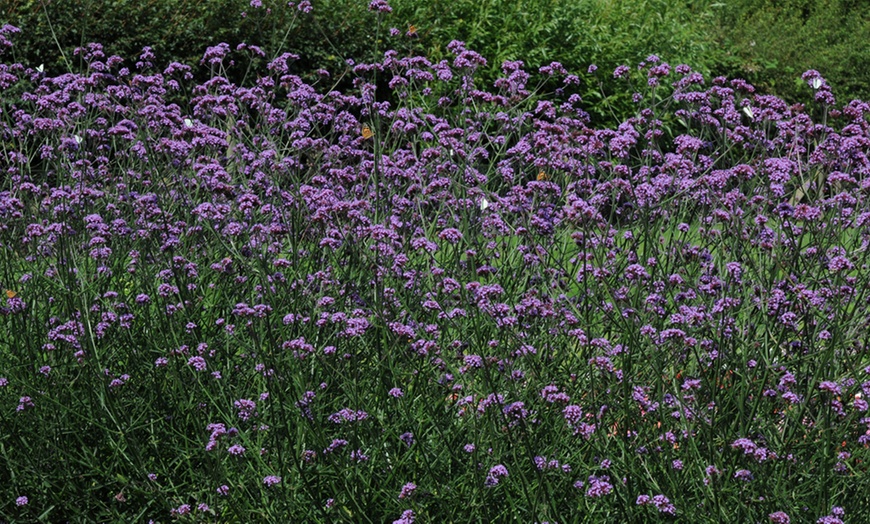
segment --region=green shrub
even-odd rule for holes
[[[743,77],[765,91],[775,93],[792,103],[806,98],[807,86],[798,79],[805,70],[817,69],[834,88],[834,94],[844,101],[870,98],[870,33],[870,4],[857,0],[782,0],[775,2],[756,0],[737,0],[724,9],[716,27],[710,30],[729,52],[721,68],[722,74]]]
[[[617,85],[610,74],[617,65],[638,63],[651,54],[656,54],[673,64],[686,63],[703,73],[711,72],[710,65],[715,62],[707,57],[716,52],[716,45],[705,36],[701,20],[714,18],[713,8],[696,9],[691,3],[662,0],[627,1],[595,0],[584,2],[563,2],[555,0],[523,0],[516,2],[501,0],[471,0],[420,2],[416,0],[395,0],[395,19],[417,25],[431,58],[438,58],[445,53],[446,44],[455,39],[465,41],[468,47],[482,54],[489,62],[489,68],[481,72],[480,81],[491,83],[499,73],[504,60],[523,60],[530,71],[556,60],[573,73],[585,72],[592,63],[600,67],[599,85],[582,76],[578,90],[595,120],[612,122],[633,113],[632,93]]]
[[[192,64],[199,61],[207,47],[225,42],[234,47],[242,42],[263,47],[273,56],[285,51],[298,53],[304,58],[300,67],[311,70],[343,64],[344,55],[375,59],[374,53],[364,54],[365,43],[353,39],[370,40],[368,32],[363,30],[363,16],[369,16],[363,3],[344,0],[318,2],[314,13],[306,14],[282,2],[272,1],[260,9],[252,8],[246,0],[222,0],[194,2],[175,0],[152,0],[147,2],[84,0],[44,3],[38,0],[12,0],[4,14],[9,23],[22,29],[16,40],[15,56],[25,63],[44,64],[48,72],[61,72],[79,65],[64,62],[74,60],[73,50],[95,40],[104,45],[105,53],[128,57],[136,57],[144,46],[151,46],[160,61],[171,60]]]
[[[212,45],[221,39],[231,36],[235,22],[227,15],[234,10],[230,5],[239,3],[231,0],[219,0],[208,2],[187,2],[175,0],[136,2],[123,0],[115,2],[76,0],[61,2],[43,2],[39,0],[12,0],[8,5],[4,18],[23,31],[16,40],[15,53],[20,59],[34,63],[44,63],[48,71],[68,69],[72,64],[64,64],[64,58],[74,60],[73,49],[97,40],[104,45],[108,53],[127,57],[136,56],[143,46],[151,46],[164,57],[172,57],[181,61],[192,61],[199,58],[205,45]]]
[[[134,58],[145,45],[153,48],[158,60],[175,60],[190,64],[198,62],[207,47],[224,41],[233,47],[242,42],[262,47],[271,58],[285,51],[300,55],[293,72],[310,81],[318,69],[327,69],[338,86],[344,89],[348,58],[356,63],[379,61],[386,49],[425,55],[435,60],[447,57],[447,44],[459,39],[488,59],[488,67],[479,72],[478,85],[490,87],[505,60],[522,60],[530,72],[557,60],[573,73],[584,73],[592,63],[599,67],[597,78],[583,76],[575,89],[597,125],[610,125],[635,113],[632,90],[616,83],[610,72],[619,64],[635,64],[654,53],[673,65],[685,63],[704,75],[743,77],[763,91],[779,95],[790,102],[804,100],[808,94],[799,74],[811,68],[822,72],[841,99],[870,98],[870,48],[870,7],[855,0],[740,0],[726,3],[660,0],[590,0],[576,3],[553,0],[432,0],[392,0],[393,13],[376,18],[368,9],[368,0],[315,0],[310,14],[280,0],[265,0],[261,8],[252,7],[249,0],[215,0],[211,1],[149,0],[144,2],[92,0],[45,2],[41,0],[10,0],[0,15],[23,30],[16,43],[15,56],[24,63],[44,64],[48,73],[76,70],[74,49],[92,41],[101,41],[107,53]],[[229,73],[233,81],[242,81],[244,70]],[[547,91],[558,86],[545,84]]]

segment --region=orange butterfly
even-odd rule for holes
[[[548,176],[547,175],[544,171],[540,171],[537,176],[536,179],[538,181],[544,181],[548,180]]]
[[[363,125],[361,134],[362,134],[362,139],[367,140],[373,137],[374,133],[368,125]]]
[[[5,290],[5,295],[6,293],[7,298],[11,299],[17,296],[17,294],[15,291],[6,289],[8,290]]]

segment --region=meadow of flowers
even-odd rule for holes
[[[514,522],[870,522],[870,413],[868,250],[870,243],[870,106],[862,101],[838,102],[819,72],[804,73],[808,104],[790,106],[738,79],[709,78],[651,56],[638,65],[582,75],[616,75],[635,96],[637,115],[612,129],[592,129],[574,86],[579,78],[555,62],[542,70],[554,87],[528,85],[523,62],[506,62],[495,86],[476,85],[474,74],[486,58],[453,41],[451,59],[436,63],[387,51],[379,64],[349,65],[355,91],[337,92],[326,74],[313,86],[292,75],[294,55],[281,54],[236,86],[224,74],[265,53],[257,47],[216,45],[203,54],[210,80],[196,85],[189,65],[158,64],[148,48],[134,59],[106,56],[96,43],[79,50],[88,69],[51,78],[32,65],[0,61],[0,448],[0,520],[11,522]],[[0,28],[0,50],[12,47],[17,28]]]

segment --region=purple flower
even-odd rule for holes
[[[500,464],[491,468],[488,474],[484,485],[488,487],[492,487],[498,485],[502,477],[508,477],[508,471],[506,467]]]
[[[413,483],[406,483],[402,488],[398,497],[400,499],[404,499],[410,497],[418,487]]]
[[[413,510],[407,510],[402,513],[401,518],[392,522],[392,524],[413,524],[415,521],[415,515]]]
[[[686,391],[695,389],[699,389],[701,385],[701,381],[698,379],[688,379],[684,381],[681,387],[682,390]]]
[[[258,414],[256,410],[256,402],[252,400],[248,399],[240,399],[234,402],[234,404],[237,409],[237,416],[242,420],[246,421],[253,417],[256,417]]]
[[[740,469],[735,472],[734,478],[747,482],[751,481],[754,477],[750,471],[745,469]]]
[[[790,517],[786,513],[781,511],[777,511],[768,515],[769,520],[774,524],[790,524]]]
[[[476,355],[466,355],[464,358],[464,362],[466,366],[473,368],[483,368],[483,360],[480,356]]]
[[[829,392],[836,395],[841,395],[841,387],[834,382],[830,381],[824,381],[819,384],[818,389]]]
[[[218,494],[223,496],[227,496],[229,492],[229,486],[225,485],[221,485],[221,486],[216,489],[216,490]]]
[[[730,445],[734,448],[742,450],[746,454],[751,454],[757,449],[757,445],[751,440],[746,438],[740,438],[736,440]]]
[[[348,445],[348,441],[343,439],[334,439],[328,447],[324,450],[324,454],[328,454],[332,452],[340,449]]]
[[[613,487],[608,476],[604,475],[599,477],[593,475],[588,478],[588,485],[586,493],[586,496],[593,498],[597,498],[602,497],[611,493],[613,489]]]
[[[263,484],[268,487],[271,487],[276,485],[280,483],[282,479],[281,477],[277,476],[270,475],[263,478]]]
[[[377,12],[388,13],[392,12],[392,9],[387,1],[388,0],[372,0],[369,5],[369,10]]]
[[[454,228],[448,228],[441,231],[438,235],[440,239],[448,242],[452,244],[456,244],[463,238],[463,234],[458,230]]]
[[[20,397],[19,404],[16,409],[17,413],[18,412],[24,411],[35,406],[34,402],[32,401],[31,397],[27,396],[22,396],[24,397]]]
[[[246,452],[246,448],[238,444],[234,444],[228,448],[228,452],[232,455],[238,456],[243,454]]]
[[[570,396],[562,392],[560,392],[558,386],[552,384],[544,387],[541,391],[541,397],[549,403],[561,402],[566,403],[570,401]]]
[[[16,505],[20,507],[26,505],[30,502],[29,501],[28,497],[24,496],[19,496],[16,500]]]
[[[190,513],[191,509],[190,505],[186,504],[182,504],[177,508],[171,510],[171,514],[180,516],[182,515],[186,515]]]
[[[508,471],[505,466],[499,464],[490,469],[489,474],[490,476],[499,477],[504,477],[508,476]]]
[[[207,62],[212,65],[220,64],[222,60],[230,51],[230,46],[225,43],[221,43],[216,46],[208,47],[200,63],[203,64]]]
[[[519,401],[509,404],[503,408],[503,413],[508,417],[516,420],[520,420],[524,419],[528,416],[529,412],[525,408],[524,402]]]
[[[206,370],[207,365],[205,359],[200,356],[193,356],[188,361],[188,365],[192,366],[197,371],[202,371]]]
[[[563,409],[563,415],[565,419],[570,425],[575,426],[579,424],[582,420],[582,410],[579,406],[575,405],[570,405]]]
[[[345,408],[327,417],[328,420],[334,423],[339,424],[346,422],[350,422],[366,420],[368,418],[368,414],[363,411],[355,411],[349,408]]]
[[[849,269],[853,269],[855,265],[844,256],[835,256],[829,261],[828,266],[829,271],[836,273]]]
[[[404,392],[399,388],[393,388],[389,390],[388,394],[391,396],[395,398],[400,398],[404,396]]]
[[[675,515],[676,509],[666,496],[660,494],[653,497],[652,502],[656,507],[660,513],[671,515]]]

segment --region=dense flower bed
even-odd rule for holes
[[[528,86],[522,62],[507,62],[492,91],[473,82],[484,58],[454,41],[451,62],[386,53],[381,63],[354,67],[356,92],[329,91],[330,78],[311,86],[292,74],[293,55],[279,55],[246,87],[225,80],[226,67],[263,52],[255,47],[214,46],[202,58],[213,78],[193,86],[186,65],[155,66],[147,49],[134,61],[105,56],[95,43],[81,50],[89,69],[52,78],[25,64],[0,63],[0,282],[6,291],[0,311],[0,514],[14,521],[110,520],[404,522],[496,521],[621,522],[684,520],[718,522],[837,522],[870,519],[866,458],[870,441],[867,266],[870,218],[867,103],[836,104],[829,84],[814,70],[803,75],[816,100],[805,108],[758,94],[743,80],[705,79],[686,66],[672,67],[655,57],[613,73],[637,89],[638,114],[615,129],[590,129],[580,98],[570,92],[577,78],[555,63],[542,71],[562,87],[544,94]],[[6,25],[0,47],[9,46],[15,30]]]

